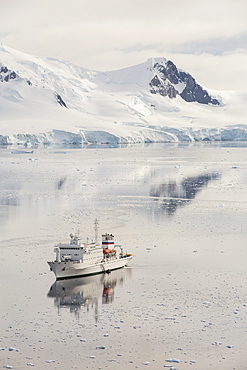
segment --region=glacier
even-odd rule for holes
[[[164,58],[151,58],[141,64],[114,71],[100,72],[83,68],[68,62],[55,59],[32,56],[1,45],[0,52],[0,145],[21,145],[28,146],[58,144],[64,145],[117,144],[163,142],[224,141],[247,141],[246,105],[247,90],[233,91],[214,91],[201,86],[189,73],[177,68],[172,62]]]

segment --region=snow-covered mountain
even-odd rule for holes
[[[151,58],[139,65],[111,72],[98,72],[79,67],[71,63],[49,58],[41,58],[25,54],[4,46],[0,46],[0,144],[17,143],[28,145],[43,143],[74,143],[109,142],[113,143],[140,142],[165,142],[203,140],[247,140],[246,104],[247,98],[247,90],[232,92],[211,91],[202,86],[188,73],[177,68],[174,63],[163,58]]]

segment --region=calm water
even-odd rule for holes
[[[37,369],[131,369],[142,368],[155,369],[167,368],[204,370],[209,369],[247,369],[247,321],[246,272],[247,250],[246,246],[247,202],[247,147],[243,145],[159,145],[118,148],[55,149],[50,148],[21,151],[10,148],[0,149],[0,254],[0,271],[2,297],[0,305],[0,367],[23,369],[33,366]],[[93,223],[97,216],[101,233],[112,232],[117,240],[134,258],[128,268],[105,275],[56,282],[46,262],[54,258],[53,247],[57,242],[67,241],[70,232],[78,232],[85,237],[94,237]]]

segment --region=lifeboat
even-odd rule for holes
[[[103,254],[107,254],[114,253],[116,252],[113,250],[108,249],[110,248],[104,248],[103,250]]]

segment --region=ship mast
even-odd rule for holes
[[[95,235],[95,244],[98,245],[98,232],[99,224],[97,218],[96,218],[94,223]]]

